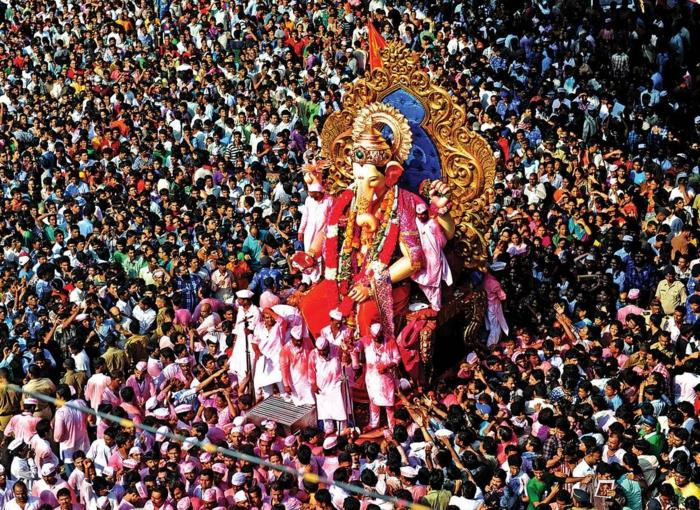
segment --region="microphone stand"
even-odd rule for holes
[[[341,379],[342,385],[345,395],[345,402],[350,408],[350,415],[352,419],[353,426],[356,426],[354,410],[354,405],[353,403],[351,389],[349,383],[349,379],[347,375],[347,366],[344,362],[342,365],[342,375]],[[350,356],[350,353],[344,353],[345,355]]]
[[[251,364],[250,353],[250,343],[249,332],[251,331],[249,328],[249,320],[246,318],[244,328],[245,326],[245,336],[246,364],[247,372],[249,380],[246,386],[247,391],[250,396],[254,405],[256,401],[255,396],[255,391],[253,383],[253,376]]]

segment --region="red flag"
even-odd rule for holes
[[[376,68],[382,67],[382,62],[380,56],[380,50],[386,47],[387,43],[375,27],[370,19],[368,22],[369,61],[370,70]]]

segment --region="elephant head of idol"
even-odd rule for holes
[[[353,123],[352,138],[352,146],[349,157],[352,166],[353,186],[355,194],[356,222],[359,227],[374,232],[378,227],[377,210],[387,191],[397,183],[403,172],[403,164],[410,152],[412,141],[411,131],[408,121],[395,107],[382,103],[373,103],[361,110]]]

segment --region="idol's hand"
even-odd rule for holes
[[[357,303],[361,303],[368,299],[370,295],[370,291],[369,287],[361,284],[356,284],[350,291],[348,295],[353,301]]]
[[[444,209],[449,203],[451,192],[451,188],[449,184],[439,180],[435,180],[430,183],[429,193],[431,206],[438,210]]]

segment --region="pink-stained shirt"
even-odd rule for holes
[[[110,387],[106,387],[103,392],[101,402],[112,404],[111,405],[115,408],[121,405],[121,400],[117,393]]]
[[[103,400],[103,395],[106,389],[111,382],[111,378],[109,376],[102,374],[95,374],[88,379],[84,392],[85,396],[92,409],[97,410],[98,407]]]
[[[79,489],[84,481],[85,479],[85,474],[82,470],[75,468],[71,473],[69,477],[67,482],[70,488],[77,494],[79,493]],[[87,453],[87,449],[84,451]]]
[[[617,320],[624,324],[627,316],[630,314],[641,314],[645,310],[633,304],[629,304],[617,310]]]
[[[125,385],[133,389],[136,401],[140,406],[144,406],[146,401],[155,394],[155,386],[151,377],[146,374],[140,382],[135,375],[131,375],[127,380]]]
[[[27,443],[36,432],[36,425],[41,419],[26,411],[18,415],[13,416],[8,423],[4,431],[5,436],[11,436],[17,439],[21,439]]]
[[[399,350],[394,340],[388,340],[381,344],[374,342],[371,337],[363,337],[361,341],[364,349],[366,364],[366,372],[365,381],[369,397],[372,404],[379,406],[393,406],[395,395],[395,377],[393,371],[382,373],[379,371],[391,366],[397,366],[401,360]]]
[[[319,351],[315,349],[309,354],[308,367],[309,379],[311,383],[315,383],[321,390],[327,387],[339,385],[342,378],[342,371],[340,359],[340,350],[331,344],[329,355],[327,359],[320,355]]]
[[[419,285],[435,310],[439,309],[441,304],[440,288],[441,282],[445,281],[448,286],[452,284],[452,277],[450,269],[443,251],[447,241],[443,231],[437,220],[433,218],[424,223],[417,219],[415,224],[419,235],[425,259],[425,264],[413,278]]]
[[[90,442],[87,430],[87,414],[81,412],[68,406],[62,406],[57,409],[55,414],[54,431],[54,439],[59,445],[59,450],[61,458],[65,461],[71,462],[73,455],[76,450],[81,450],[86,453],[90,446]],[[82,400],[72,400],[71,404],[87,408],[87,403]]]
[[[108,465],[113,468],[115,472],[119,472],[123,467],[123,462],[128,457],[122,457],[118,449],[115,449],[112,453],[109,459]]]
[[[280,367],[283,385],[291,387],[295,404],[313,404],[314,400],[308,375],[308,364],[311,348],[306,341],[301,346],[297,347],[290,342],[282,348],[280,355]]]
[[[330,196],[326,195],[319,201],[310,196],[306,198],[298,231],[303,237],[304,250],[308,252],[314,247],[319,246],[319,241],[318,236],[323,236],[326,226],[328,217],[333,204],[333,200]],[[318,250],[316,255],[320,254],[320,250]]]
[[[209,331],[214,329],[221,323],[221,319],[218,313],[212,312],[210,315],[203,319],[199,325],[197,326],[196,330],[199,335],[203,335]]]
[[[49,442],[35,434],[29,441],[30,446],[34,451],[34,459],[36,466],[40,469],[41,466],[48,463],[59,465],[59,460],[54,453]]]
[[[143,424],[143,415],[141,409],[135,405],[126,402],[122,402],[120,406],[123,410],[127,412],[128,418],[136,424]]]
[[[57,482],[55,484],[51,485],[42,479],[38,480],[33,484],[32,491],[32,496],[39,498],[40,505],[49,504],[53,508],[58,507],[58,501],[56,495],[59,490],[63,488],[68,488],[71,492],[71,499],[74,503],[76,501],[74,493],[67,483],[59,478],[57,478]]]

